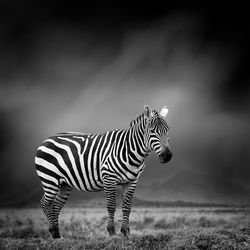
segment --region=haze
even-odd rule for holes
[[[239,66],[242,61],[244,51],[240,50],[241,43],[233,38],[234,33],[227,33],[229,40],[225,41],[216,35],[210,39],[205,39],[208,20],[202,17],[201,12],[175,9],[171,12],[142,22],[137,19],[132,22],[116,22],[117,17],[107,17],[113,10],[100,16],[106,20],[104,24],[91,13],[85,21],[73,22],[68,16],[64,19],[52,18],[52,14],[45,16],[39,23],[36,18],[33,24],[29,9],[16,16],[16,22],[2,23],[1,37],[5,37],[0,44],[1,57],[0,94],[0,131],[1,135],[0,154],[1,164],[0,187],[2,199],[14,199],[21,194],[27,194],[41,188],[34,166],[34,157],[36,149],[42,141],[52,134],[63,131],[100,132],[117,128],[127,128],[131,120],[143,112],[143,106],[147,104],[159,111],[165,104],[169,110],[167,121],[170,127],[170,143],[173,153],[173,158],[169,164],[161,165],[153,152],[147,160],[147,167],[141,179],[141,185],[161,182],[182,171],[189,171],[221,177],[248,186],[250,178],[249,84],[249,78],[245,73],[239,74]],[[17,27],[22,28],[18,35],[13,31]],[[28,21],[18,23],[24,16],[28,17]],[[246,34],[243,26],[239,34]],[[14,5],[13,16],[18,13]]]

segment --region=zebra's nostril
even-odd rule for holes
[[[158,157],[159,157],[160,161],[160,162],[165,163],[169,161],[170,161],[171,157],[172,159],[172,154],[170,150],[166,151],[168,152],[164,152],[160,153]]]

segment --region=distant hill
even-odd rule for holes
[[[184,171],[175,175],[175,176],[164,182],[159,184],[155,183],[146,187],[140,188],[136,191],[136,196],[142,199],[153,201],[180,201],[196,203],[205,203],[228,204],[250,204],[250,189],[240,184],[234,183],[219,177],[198,174],[186,171]]]
[[[236,183],[214,176],[203,175],[187,171],[182,171],[169,179],[162,183],[154,183],[150,185],[138,185],[133,202],[134,206],[200,206],[212,204],[243,205],[250,205],[250,188],[240,184]],[[83,192],[74,190],[65,206],[66,207],[105,207],[106,203],[105,196],[103,191],[97,192]],[[31,191],[29,190],[21,195],[18,193],[11,197],[3,197],[0,201],[0,207],[40,207],[40,202],[43,192],[42,188]],[[121,187],[119,186],[117,196],[118,198],[117,203],[119,207],[121,204]]]
[[[73,190],[70,196],[68,201],[66,202],[65,207],[106,207],[106,201],[104,191],[96,192],[88,192]],[[43,194],[43,192],[42,188],[40,188],[28,194],[16,195],[2,199],[1,198],[0,204],[0,208],[9,207],[17,208],[26,207],[40,207],[40,200]],[[122,192],[121,191],[121,187],[119,187],[117,191],[117,205],[120,206],[122,201],[121,196]],[[133,200],[135,205],[143,205],[147,204],[147,202],[142,200],[135,197],[134,198]]]
[[[40,207],[40,200],[43,194],[43,192],[42,188],[35,190],[27,195],[22,194],[22,195],[17,196],[17,195],[6,198],[1,200],[0,203],[0,208],[3,207]],[[101,205],[105,200],[104,196],[104,192],[83,192],[75,190],[73,190],[66,204],[66,206],[70,206],[69,207],[81,205],[85,207],[91,206],[88,204],[90,200],[91,202],[92,203],[96,203],[96,205]]]

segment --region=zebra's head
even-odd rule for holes
[[[170,151],[169,138],[168,134],[169,128],[166,121],[165,120],[165,115],[166,117],[168,111],[166,107],[163,108],[160,114],[159,115],[157,111],[151,109],[149,106],[145,105],[144,108],[144,115],[146,119],[146,124],[145,143],[150,151],[153,150],[155,151],[161,163],[165,163],[169,161],[172,157],[172,152]]]

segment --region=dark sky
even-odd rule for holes
[[[249,60],[250,56],[250,21],[247,6],[231,4],[221,5],[211,2],[200,5],[191,4],[179,6],[174,4],[161,5],[156,2],[137,4],[128,2],[118,5],[94,2],[90,5],[83,5],[69,1],[6,1],[0,1],[0,131],[1,135],[0,154],[1,164],[0,187],[2,197],[12,197],[20,193],[41,188],[34,169],[34,158],[35,150],[44,139],[54,133],[64,131],[100,132],[116,128],[127,128],[131,120],[143,112],[143,106],[147,104],[159,110],[166,104],[169,109],[168,122],[170,126],[170,137],[174,158],[167,166],[159,164],[154,154],[150,155],[147,168],[141,181],[145,184],[162,181],[182,170],[189,170],[222,177],[249,186],[250,174],[250,116]]]

